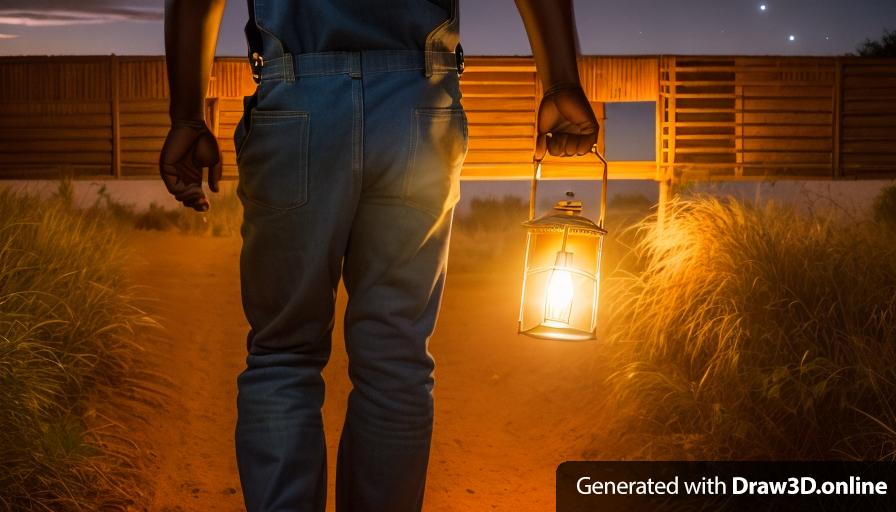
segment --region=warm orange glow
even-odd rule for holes
[[[553,270],[547,286],[545,301],[545,325],[552,326],[556,326],[550,324],[559,324],[558,327],[568,325],[571,312],[574,293],[573,281],[571,273],[566,269],[559,268]]]

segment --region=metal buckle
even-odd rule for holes
[[[264,66],[264,58],[257,52],[252,52],[251,59],[252,77],[256,84],[259,84],[261,81],[261,70]]]
[[[459,76],[463,74],[465,66],[464,63],[464,57],[463,48],[459,42],[456,46],[455,51],[457,71]]]

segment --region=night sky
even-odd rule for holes
[[[879,37],[885,27],[896,28],[896,0],[773,0],[766,2],[747,0],[577,0],[575,4],[582,52],[588,54],[691,54],[695,53],[828,55],[850,52],[867,37]],[[0,54],[162,54],[162,0],[0,0]],[[468,54],[527,54],[529,49],[521,23],[511,0],[461,0],[462,40]],[[229,0],[219,47],[220,55],[244,55],[242,28],[246,18],[245,1]]]

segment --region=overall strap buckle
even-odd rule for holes
[[[252,77],[256,84],[260,84],[261,80],[261,68],[263,68],[265,63],[264,58],[257,52],[253,52],[251,55],[251,61]]]

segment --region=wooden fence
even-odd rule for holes
[[[686,56],[604,57],[589,56],[580,58],[581,80],[598,116],[604,118],[604,103],[644,101],[657,103],[656,161],[611,163],[611,178],[668,180],[684,179],[852,179],[896,176],[896,59],[776,57],[706,57]],[[0,66],[0,178],[33,178],[57,176],[61,171],[82,177],[155,178],[158,155],[168,128],[165,64],[162,57],[3,57]],[[541,94],[532,59],[520,57],[469,57],[462,81],[463,103],[469,118],[470,148],[463,172],[464,179],[526,179],[530,178],[535,109]],[[255,89],[244,59],[223,58],[216,61],[209,90],[207,118],[224,151],[226,175],[237,175],[231,134],[242,113],[242,97]],[[566,159],[550,159],[544,169],[546,178],[593,178],[597,169],[592,156]]]
[[[673,178],[781,179],[896,177],[896,61],[849,58],[748,57],[718,58],[663,57],[660,64],[660,132],[658,158],[661,170]]]

